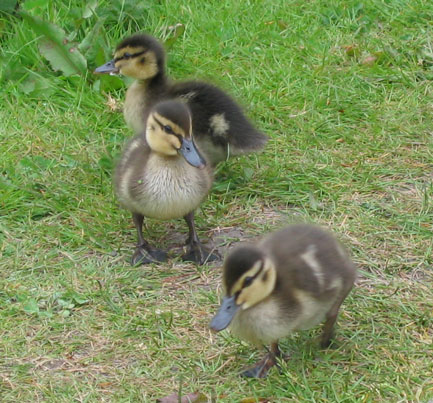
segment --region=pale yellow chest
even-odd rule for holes
[[[239,311],[236,315],[230,327],[231,331],[238,336],[257,345],[273,343],[295,331],[309,329],[323,321],[326,314],[336,299],[337,294],[332,298],[326,301],[321,301],[309,294],[300,290],[293,292],[299,304],[292,306],[284,306],[284,309],[278,300],[271,298],[243,311]]]
[[[211,184],[211,179],[207,172],[191,166],[182,158],[164,159],[155,154],[151,154],[147,163],[141,168],[127,168],[121,178],[117,190],[119,200],[123,206],[130,210],[151,218],[168,219],[179,218],[196,209],[207,194]]]

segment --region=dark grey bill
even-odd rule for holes
[[[189,164],[193,166],[201,169],[206,166],[206,162],[197,149],[193,141],[183,138],[181,147],[179,151],[184,157]]]
[[[212,320],[210,324],[211,329],[217,332],[222,330],[226,328],[231,322],[234,316],[240,307],[240,305],[237,305],[235,301],[235,296],[229,297],[225,296],[222,301],[221,305],[217,313]]]
[[[110,61],[98,67],[94,70],[94,73],[104,74],[108,74],[111,73],[115,74],[119,73],[119,71],[115,66],[114,60],[110,60]]]

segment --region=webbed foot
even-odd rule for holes
[[[181,257],[183,261],[187,261],[194,262],[199,265],[202,265],[206,263],[220,260],[220,256],[216,253],[214,253],[206,248],[200,243],[193,242],[187,245],[187,250],[185,254]]]
[[[280,352],[277,342],[271,344],[271,348],[262,360],[258,362],[255,366],[247,369],[240,374],[245,377],[256,378],[266,378],[269,371],[273,366],[277,366],[277,367],[281,372],[281,367],[279,366],[278,359],[286,360],[290,357]]]
[[[147,245],[141,245],[137,246],[131,260],[132,265],[142,265],[152,263],[163,262],[167,260],[167,253],[164,251],[159,249],[153,248]]]
[[[277,364],[275,354],[268,354],[260,361],[254,366],[245,370],[241,374],[241,376],[252,378],[266,378],[269,371],[273,366]]]
[[[331,339],[327,340],[322,340],[320,343],[320,347],[323,349],[329,349],[334,350],[332,349],[337,349],[339,348],[338,344],[335,340]]]

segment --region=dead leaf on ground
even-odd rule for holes
[[[377,59],[377,56],[373,55],[368,55],[362,60],[361,64],[369,66],[373,66]]]
[[[282,20],[278,20],[277,23],[280,29],[283,30],[287,29],[288,28],[288,24],[284,21]]]
[[[190,393],[181,397],[180,402],[183,403],[204,403],[208,401],[207,397],[201,393],[197,392],[193,393]],[[173,393],[173,394],[162,398],[157,400],[158,403],[179,403],[179,394],[177,393]]]
[[[174,25],[172,25],[167,28],[167,32],[166,37],[164,44],[167,49],[171,48],[174,43],[185,31],[185,25],[181,23],[177,23]]]
[[[342,47],[346,50],[345,51],[347,56],[350,57],[354,57],[359,56],[360,52],[359,48],[354,44],[350,44],[352,45],[347,45]]]
[[[107,100],[105,104],[109,109],[111,112],[115,112],[123,110],[122,109],[122,105],[114,98],[109,94],[106,95],[107,99]]]

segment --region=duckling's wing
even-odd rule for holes
[[[278,276],[281,283],[312,294],[318,297],[328,290],[352,284],[355,273],[353,264],[337,240],[329,233],[314,225],[299,224],[290,226],[273,234],[262,242],[263,246],[273,258],[278,269]]]
[[[182,98],[186,101],[192,112],[194,133],[197,138],[204,137],[210,137],[213,145],[227,147],[228,144],[234,153],[239,153],[252,151],[262,149],[268,140],[267,136],[255,128],[246,117],[241,108],[230,96],[220,89],[208,83],[191,81],[174,84],[170,92],[173,96]]]

